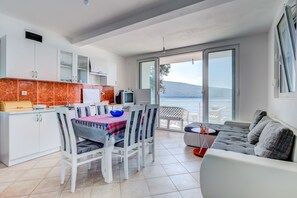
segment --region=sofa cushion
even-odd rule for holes
[[[254,144],[255,144],[259,141],[259,137],[260,137],[262,131],[267,124],[271,121],[273,120],[270,117],[266,116],[264,116],[259,122],[248,134],[247,138],[249,143]]]
[[[256,110],[256,112],[254,114],[252,121],[250,125],[249,130],[252,130],[258,123],[263,117],[267,115],[267,112],[265,111],[260,110]]]
[[[283,160],[287,160],[290,154],[293,144],[294,139],[294,135],[292,131],[281,124],[277,122],[273,121],[270,121],[265,127],[260,135],[258,144],[255,147],[255,154],[258,156],[275,159]]]
[[[255,155],[254,152],[254,145],[248,143],[247,138],[247,134],[240,133],[234,132],[229,132],[225,131],[227,132],[220,132],[218,135],[211,148],[223,150],[227,151],[231,151],[246,154],[251,155]]]

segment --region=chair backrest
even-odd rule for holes
[[[129,112],[127,121],[126,125],[124,141],[124,147],[127,148],[127,147],[136,145],[140,140],[140,133],[142,129],[142,119],[144,111],[144,106],[139,106],[134,105],[136,106],[130,106],[129,108]]]
[[[88,104],[74,104],[75,112],[75,117],[78,118],[91,116],[91,112],[90,105]]]
[[[96,115],[108,114],[109,113],[108,109],[109,111],[108,106],[108,102],[103,102],[99,103],[95,103],[96,111]]]
[[[155,130],[156,126],[156,120],[158,112],[159,106],[155,104],[148,104],[147,106],[146,104],[144,120],[142,131],[142,140],[148,139],[149,138],[154,137]]]
[[[61,145],[61,150],[71,155],[72,154],[76,155],[77,151],[76,143],[76,139],[72,124],[71,120],[69,116],[69,112],[68,108],[62,107],[57,107],[59,108],[55,108],[57,116],[59,126]]]

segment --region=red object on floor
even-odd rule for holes
[[[199,148],[195,148],[193,151],[194,155],[201,157],[205,157],[204,156],[207,150],[207,148],[202,148],[202,149],[201,153],[200,150],[201,148],[197,147]]]

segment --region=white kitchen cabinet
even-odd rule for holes
[[[117,65],[114,63],[107,61],[106,60],[93,57],[91,58],[90,59],[91,65],[90,80],[92,84],[99,84],[103,86],[116,86],[117,82]]]
[[[57,49],[44,42],[41,43],[26,39],[24,37],[10,36],[5,36],[1,38],[1,60],[1,77],[4,78],[14,78],[29,79],[42,80],[57,81]]]
[[[40,152],[44,152],[53,148],[57,148],[61,145],[60,141],[59,132],[57,132],[57,118],[56,113],[40,113],[39,129],[39,150]]]
[[[60,143],[59,130],[55,110],[35,110],[37,111],[21,112],[0,112],[0,161],[9,166],[13,165],[36,158],[44,155],[52,153],[60,150]]]
[[[37,114],[17,114],[9,117],[9,143],[10,147],[9,158],[13,159],[17,159],[26,156],[38,153],[39,151],[39,124],[37,120]]]
[[[116,86],[117,84],[117,68],[115,63],[108,63],[108,68],[107,83],[106,85],[111,86]]]
[[[34,43],[23,38],[19,38],[17,37],[13,38],[8,36],[4,36],[6,37],[1,38],[1,77],[19,78],[28,79],[32,79],[34,76],[34,70],[35,72],[34,65],[35,67],[34,60]]]
[[[59,50],[59,69],[60,81],[66,82],[81,83],[88,83],[89,73],[89,66],[88,68],[89,58],[86,56],[80,55],[70,52],[62,50]]]
[[[56,81],[58,80],[57,73],[57,64],[58,58],[57,54],[58,52],[56,48],[52,46],[43,44],[44,43],[37,43],[36,41],[35,46],[35,55],[36,60],[35,64],[35,68],[37,79],[42,80]]]

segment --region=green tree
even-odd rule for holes
[[[171,65],[169,64],[162,64],[164,65],[160,65],[160,90],[163,94],[164,92],[165,94],[166,88],[163,82],[165,76],[169,76],[168,75],[170,72]]]

